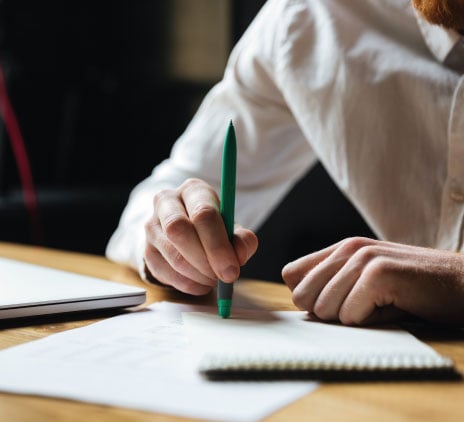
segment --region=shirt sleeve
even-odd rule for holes
[[[223,141],[228,124],[232,120],[236,131],[238,155],[236,205],[236,222],[256,230],[293,186],[309,169],[315,163],[315,156],[297,124],[277,84],[280,50],[283,34],[288,37],[289,29],[281,27],[286,2],[276,0],[267,2],[231,53],[223,79],[206,96],[196,114],[183,134],[174,145],[169,158],[154,168],[150,176],[137,185],[132,191],[117,228],[107,245],[106,254],[109,259],[126,264],[137,269],[144,278],[144,265],[143,260],[145,245],[144,225],[153,212],[153,195],[162,189],[178,187],[185,179],[192,177],[201,178],[219,190]]]

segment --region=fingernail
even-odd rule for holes
[[[230,266],[221,272],[221,279],[224,281],[234,281],[238,278],[239,274],[239,270],[237,267],[233,266]]]

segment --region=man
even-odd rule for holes
[[[338,320],[346,324],[366,324],[411,314],[427,320],[464,324],[464,256],[459,252],[463,246],[464,186],[464,45],[459,32],[464,26],[464,1],[448,1],[368,0],[271,0],[265,5],[232,53],[222,81],[210,92],[182,137],[176,142],[170,158],[155,168],[153,174],[134,189],[121,221],[108,246],[107,257],[137,267],[145,277],[196,296],[210,292],[218,277],[229,283],[237,280],[241,266],[255,253],[259,242],[251,229],[257,228],[302,175],[319,160],[381,240],[350,238],[288,264],[283,270],[283,278],[292,291],[294,304],[324,320]],[[238,137],[237,222],[232,246],[228,241],[218,209],[218,194],[222,143],[227,124],[232,118]]]

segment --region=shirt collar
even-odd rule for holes
[[[464,47],[463,36],[456,31],[448,29],[438,25],[434,25],[429,23],[416,12],[416,17],[422,34],[429,49],[438,61],[456,70],[462,71],[464,68]]]

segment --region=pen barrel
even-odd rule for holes
[[[217,290],[217,295],[218,301],[223,300],[227,300],[231,301],[233,294],[233,283],[224,283],[223,281],[219,280],[218,279]]]
[[[235,199],[236,179],[237,151],[236,140],[234,128],[231,122],[228,128],[225,139],[222,160],[221,188],[220,193],[220,211],[225,227],[230,242],[233,239],[234,225]],[[229,318],[232,303],[233,289],[233,283],[225,283],[221,280],[217,281],[217,293],[218,313],[223,318]]]
[[[227,234],[231,241],[233,237],[234,225],[236,179],[237,151],[235,132],[232,124],[230,124],[225,138],[222,162],[222,171],[220,197],[220,212],[223,219]]]

